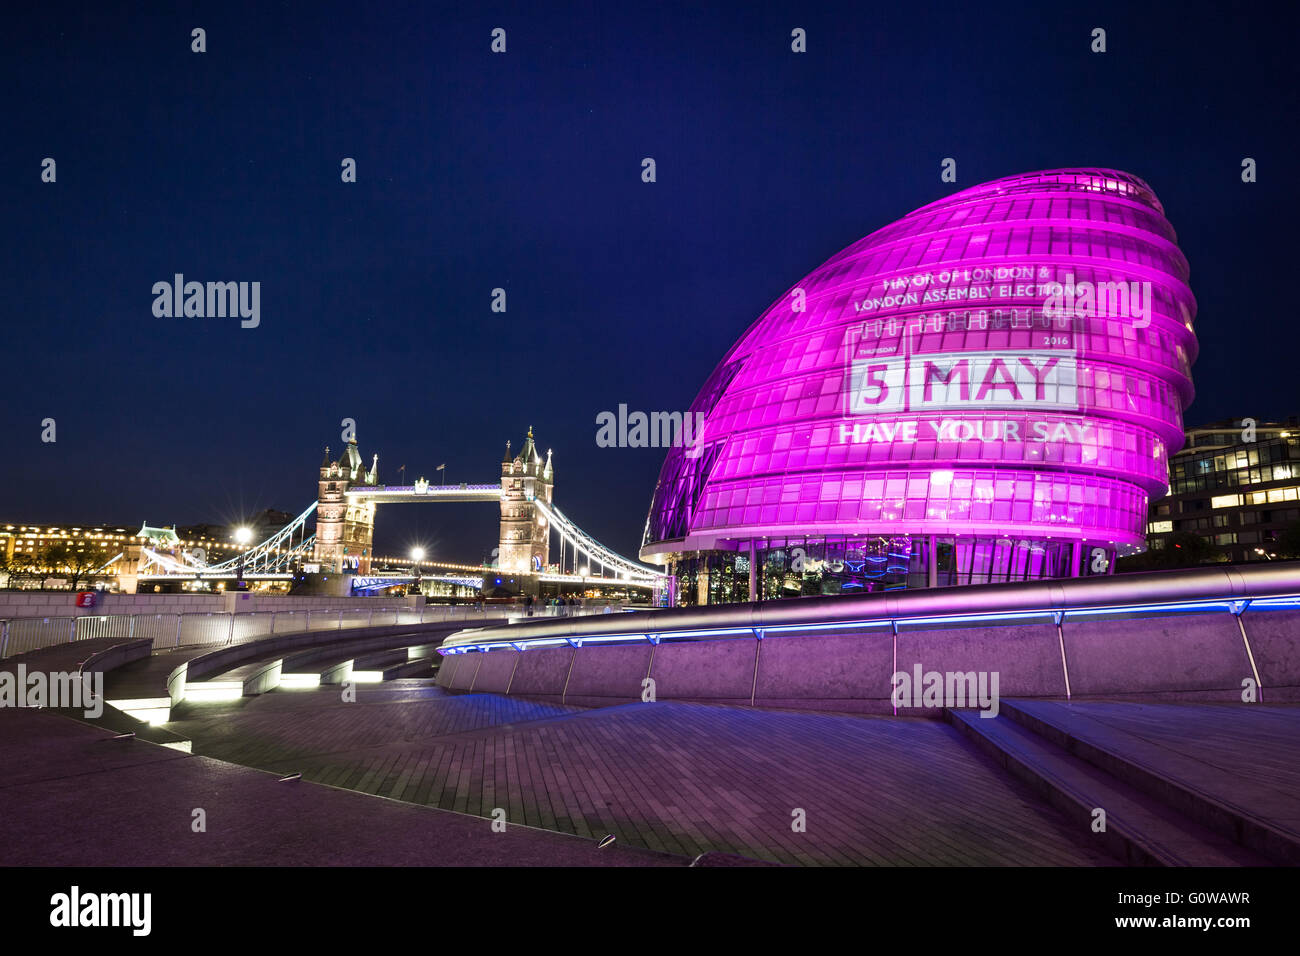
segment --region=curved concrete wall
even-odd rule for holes
[[[521,655],[515,651],[504,651],[499,653],[479,655],[482,659],[476,667],[472,682],[472,689],[477,692],[507,693],[510,688],[515,669]]]
[[[107,672],[130,662],[151,656],[153,643],[151,639],[133,639],[113,646],[91,655],[80,667],[81,673]]]
[[[644,678],[652,678],[655,698],[850,712],[891,713],[892,674],[899,672],[997,672],[1000,697],[1067,697],[1087,697],[1133,697],[1240,700],[1244,681],[1255,676],[1238,619],[1227,611],[1118,617],[1082,616],[1066,620],[1060,629],[1051,618],[987,626],[915,628],[852,628],[787,636],[611,645],[593,644],[456,654],[445,657],[437,682],[452,691],[500,693],[596,707],[642,699]],[[1300,611],[1247,611],[1242,618],[1265,699],[1300,700]],[[906,711],[910,715],[928,713],[919,708]]]
[[[278,659],[265,665],[243,681],[243,696],[255,696],[273,690],[279,686],[282,670],[282,660]]]
[[[1246,629],[1255,663],[1259,670],[1266,698],[1273,700],[1300,700],[1300,611],[1279,610],[1275,611],[1248,611],[1241,617]]]
[[[1239,697],[1243,679],[1252,677],[1250,662],[1236,619],[1228,612],[1217,614],[1183,615],[1122,620],[1092,620],[1070,623],[1063,629],[1072,689],[1076,696],[1094,696],[1135,694],[1182,695],[1195,698]]]
[[[655,648],[647,644],[634,645],[614,645],[602,648],[605,653],[597,655],[579,654],[575,656],[563,702],[588,706],[601,706],[641,699],[644,679],[650,676],[652,656],[662,652],[667,645]]]
[[[548,700],[562,700],[570,666],[574,659],[574,649],[566,646],[533,649],[519,654],[510,694]],[[468,663],[456,674],[458,682],[450,685],[453,689],[468,685],[468,681],[459,683],[460,674],[469,669]],[[465,655],[485,657],[490,655]]]

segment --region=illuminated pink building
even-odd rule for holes
[[[1192,399],[1195,300],[1188,286],[1188,265],[1152,188],[1131,174],[1106,169],[1061,169],[1018,175],[979,185],[934,202],[850,245],[800,281],[763,313],[724,357],[690,407],[705,423],[694,444],[670,449],[653,496],[640,555],[674,570],[678,603],[691,604],[1110,573],[1115,557],[1143,549],[1148,499],[1167,492],[1169,454],[1183,442],[1182,413]]]

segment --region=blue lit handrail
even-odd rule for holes
[[[588,638],[625,639],[629,641],[740,637],[772,632],[874,627],[1038,618],[1084,614],[1177,611],[1218,608],[1245,609],[1252,601],[1268,607],[1292,600],[1300,607],[1300,562],[1271,562],[1262,565],[1210,567],[1098,577],[887,592],[849,597],[829,597],[718,606],[647,611],[630,618],[621,615],[498,626],[450,636],[439,651],[444,654],[493,647],[524,647],[538,643],[576,643]]]

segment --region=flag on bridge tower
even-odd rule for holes
[[[444,463],[437,466],[435,470],[443,473],[442,479],[442,483],[445,484],[445,463]]]

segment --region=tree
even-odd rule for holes
[[[76,549],[65,543],[57,543],[47,547],[41,554],[41,563],[46,568],[53,571],[62,571],[69,576],[72,589],[76,590],[78,583],[85,577],[102,565],[103,559],[101,552],[94,548],[86,550]]]
[[[1300,558],[1300,521],[1292,523],[1280,532],[1275,543],[1276,552],[1278,557],[1289,558]]]
[[[9,587],[19,587],[25,582],[40,578],[40,563],[33,552],[15,550],[12,556],[4,561],[4,568],[9,574]]]
[[[1207,539],[1191,532],[1181,531],[1172,534],[1165,538],[1164,547],[1159,549],[1148,547],[1148,551],[1119,559],[1117,571],[1128,572],[1189,567],[1211,562],[1220,551]]]
[[[1164,552],[1164,566],[1174,568],[1189,567],[1204,563],[1214,555],[1215,549],[1206,538],[1191,532],[1181,531],[1170,534],[1166,540]]]

